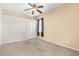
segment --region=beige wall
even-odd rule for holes
[[[70,47],[79,49],[79,4],[65,4],[61,6],[60,6],[57,8],[48,13],[49,14],[44,15],[45,20],[44,18],[45,23],[44,26],[45,26],[45,30],[43,31],[45,31],[45,35],[44,40],[46,40],[53,43],[55,42],[56,43],[61,44],[65,46],[69,46]]]

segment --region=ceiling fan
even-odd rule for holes
[[[42,13],[41,9],[40,11],[39,8],[43,8],[45,6],[41,5],[37,6],[35,3],[31,4],[32,3],[28,3],[29,6],[31,6],[31,8],[26,9],[23,11],[32,10],[32,16],[37,10],[38,13]]]

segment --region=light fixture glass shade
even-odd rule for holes
[[[36,9],[34,8],[31,10],[36,11]]]

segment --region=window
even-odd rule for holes
[[[44,35],[44,18],[41,18],[37,20],[37,36],[39,36],[43,37]]]

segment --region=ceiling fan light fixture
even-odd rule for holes
[[[34,8],[31,10],[36,11],[36,9]]]
[[[23,11],[32,10],[32,16],[35,12],[42,13],[42,11],[38,8],[43,8],[43,6],[42,5],[38,6],[34,3],[35,4],[27,3],[33,8],[26,9]]]

